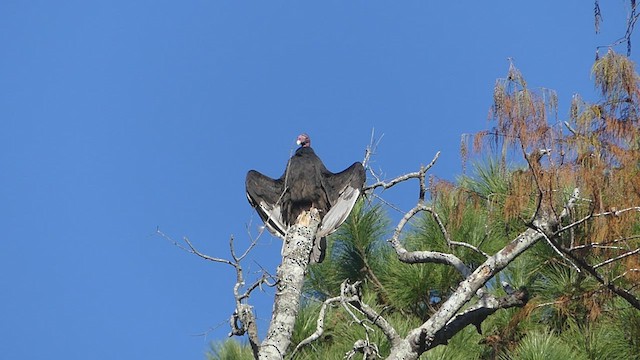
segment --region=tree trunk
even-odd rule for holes
[[[258,359],[263,360],[279,360],[283,359],[290,344],[294,325],[299,308],[300,298],[304,281],[304,277],[313,244],[320,221],[319,213],[315,208],[310,211],[303,213],[298,219],[297,223],[288,229],[283,246],[283,260],[277,270],[278,283],[274,301],[272,318],[266,337],[260,347]]]

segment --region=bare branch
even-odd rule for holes
[[[187,237],[182,238],[187,244],[192,253],[206,260],[216,262],[225,263],[233,266],[234,264],[230,261],[226,259],[223,259],[209,256],[204,254],[200,252],[195,248]],[[231,244],[233,241],[233,236],[231,236],[230,241]]]
[[[187,244],[187,248],[158,229],[156,233],[169,241],[181,249],[189,253],[194,254],[203,259],[214,262],[222,263],[234,267],[236,274],[236,283],[233,290],[236,306],[234,311],[229,320],[231,328],[230,336],[241,336],[247,333],[254,357],[258,357],[259,350],[258,343],[259,345],[258,330],[253,311],[253,307],[243,302],[250,296],[251,292],[263,284],[271,286],[275,285],[268,282],[272,277],[264,271],[261,278],[256,281],[251,285],[241,294],[240,290],[245,284],[243,270],[240,262],[255,246],[257,242],[257,238],[253,240],[245,252],[240,257],[236,256],[234,245],[234,237],[231,235],[229,243],[230,251],[233,261],[225,259],[214,257],[204,254],[197,250],[188,238],[184,236],[183,241]]]
[[[452,241],[440,217],[434,209],[430,207],[427,207],[423,210],[431,213],[434,219],[438,225],[446,241],[449,246],[460,246],[468,248],[482,255],[486,258],[490,256],[478,248],[470,244],[463,242],[456,241]]]
[[[424,207],[423,210],[429,212],[432,216],[438,225],[440,230],[444,237],[447,243],[447,244],[451,245],[452,241],[445,226],[440,217],[434,209],[430,207]]]
[[[359,292],[359,286],[361,283],[361,281],[357,281],[353,284],[349,284],[348,280],[345,280],[341,285],[341,304],[347,313],[352,317],[353,321],[363,327],[365,330],[367,332],[371,330],[367,325],[352,312],[349,306],[350,302],[354,302],[358,301],[360,295]],[[361,312],[357,307],[356,309]]]
[[[323,303],[319,312],[316,328],[316,331],[297,345],[291,357],[293,357],[298,350],[318,339],[324,333],[324,324],[327,307],[335,303],[340,303],[355,321],[355,322],[364,327],[367,334],[371,329],[349,309],[348,305],[356,309],[365,316],[368,321],[380,328],[392,345],[399,343],[400,339],[399,335],[390,323],[373,309],[362,301],[359,288],[361,281],[350,285],[346,279],[341,285],[341,295],[327,299]],[[370,344],[367,339],[367,344],[374,346],[376,344]]]
[[[425,167],[421,167],[420,171],[406,174],[397,177],[388,182],[378,181],[371,185],[366,186],[364,189],[365,192],[381,187],[386,190],[401,182],[414,178],[419,178],[424,177],[425,173],[434,165],[441,153],[438,151],[431,162]]]
[[[640,311],[640,300],[628,291],[615,285],[611,282],[606,280],[590,265],[585,261],[572,253],[570,250],[565,248],[552,239],[550,239],[558,249],[574,261],[580,268],[584,270],[592,276],[599,282],[611,291],[616,294],[620,296],[624,299],[631,305]],[[633,207],[628,209],[634,209]]]
[[[629,272],[640,272],[640,269],[636,268],[634,268],[626,271],[612,279],[611,282],[614,282],[620,279],[621,278],[625,277]]]
[[[625,253],[616,257],[607,260],[595,265],[592,266],[594,270],[598,268],[630,256],[640,253],[640,247],[636,249]]]
[[[579,250],[587,248],[599,247],[604,248],[611,248],[622,249],[622,247],[606,246],[607,245],[613,244],[626,241],[640,238],[640,235],[632,235],[634,236],[630,236],[616,239],[608,241],[605,241],[597,243],[592,243],[575,246],[570,248],[569,250],[572,251]]]
[[[571,264],[574,269],[579,273],[581,272],[580,268],[576,265],[570,260],[559,250],[545,233],[540,229],[536,229],[541,234],[552,249],[566,261],[570,264]]]
[[[360,309],[368,319],[369,321],[380,328],[387,338],[392,345],[396,344],[401,340],[398,334],[391,324],[383,317],[368,305],[359,299],[358,305]]]
[[[363,167],[367,168],[367,166],[369,163],[371,156],[375,154],[375,151],[377,147],[381,141],[384,135],[384,134],[380,136],[377,140],[374,140],[375,129],[372,129],[370,143],[366,148],[365,151],[365,156],[362,163]]]
[[[206,260],[216,262],[222,263],[234,266],[234,263],[229,260],[220,258],[212,257],[204,254],[198,251],[192,244],[186,236],[183,239],[189,248],[186,248],[158,229],[156,231],[157,234],[166,239],[179,248],[189,253],[194,254]],[[231,242],[233,241],[233,237],[231,237]]]
[[[380,187],[387,189],[401,182],[414,178],[418,178],[422,175],[420,171],[417,172],[409,173],[397,177],[388,182],[379,181],[371,185],[369,185],[364,188],[365,192]]]
[[[429,207],[419,204],[404,215],[397,226],[391,239],[388,240],[391,244],[396,252],[400,261],[407,263],[439,263],[453,266],[465,277],[470,274],[470,270],[459,258],[452,254],[429,251],[416,251],[408,252],[399,239],[401,233],[404,227],[412,217],[421,211],[428,211]]]
[[[343,296],[338,296],[336,297],[330,298],[324,301],[319,312],[318,317],[316,324],[316,331],[299,343],[291,354],[291,358],[293,358],[299,349],[311,343],[319,338],[324,332],[324,323],[327,307],[333,303],[340,302]]]
[[[251,240],[250,244],[241,256],[236,258],[236,261],[240,262],[241,261],[244,259],[257,244],[260,237],[264,231],[266,227],[266,225],[260,232],[258,235],[258,236]]]
[[[404,212],[397,206],[387,201],[377,194],[373,193],[372,193],[367,196],[371,196],[375,198],[381,202],[383,204],[387,206],[393,210],[399,213],[400,213]]]
[[[620,210],[615,210],[602,212],[600,213],[590,214],[572,223],[558,229],[554,234],[555,235],[559,234],[567,230],[578,226],[592,219],[592,218],[608,216],[618,216],[623,213],[631,211],[635,211],[640,212],[640,207],[630,207]]]
[[[259,347],[258,346],[259,342],[257,326],[255,320],[255,316],[253,311],[253,307],[247,304],[239,304],[230,319],[230,323],[232,330],[229,334],[229,337],[234,336],[241,336],[247,333],[249,338],[250,345],[252,349],[255,358],[258,358]]]
[[[266,273],[263,272],[263,274],[261,278],[255,281],[252,285],[248,287],[244,293],[237,296],[237,300],[241,300],[245,299],[249,297],[252,291],[259,287],[263,284],[267,284],[267,286],[273,287],[278,283],[276,282],[270,283],[269,280],[272,277]]]
[[[631,11],[627,19],[627,27],[624,35],[612,43],[608,45],[602,45],[596,47],[596,56],[600,48],[611,48],[623,43],[626,43],[627,47],[627,57],[631,57],[631,37],[634,30],[635,25],[640,15],[639,13],[636,13],[636,5],[635,1],[632,1]],[[600,32],[599,31],[599,23],[601,19],[601,14],[599,6],[596,0],[595,15],[596,33]]]
[[[352,350],[346,353],[344,358],[348,360],[352,359],[357,353],[363,353],[363,360],[368,360],[377,358],[381,358],[379,354],[379,350],[376,344],[370,343],[368,339],[364,340],[359,338],[354,344]]]
[[[440,344],[447,344],[452,337],[467,326],[473,324],[476,328],[478,333],[482,334],[481,327],[481,323],[490,315],[501,309],[516,307],[522,307],[528,302],[528,292],[524,289],[520,289],[513,293],[500,298],[496,298],[492,296],[487,295],[481,298],[477,303],[455,316],[441,329],[435,335],[432,346]]]
[[[406,225],[415,215],[421,211],[423,211],[427,208],[425,205],[417,204],[416,206],[407,212],[399,222],[390,241],[392,245],[397,242],[399,245],[399,239],[403,229]]]
[[[449,323],[454,316],[474,295],[485,283],[517,257],[532,246],[543,237],[539,232],[533,229],[527,229],[501,250],[489,258],[461,282],[458,287],[431,318],[419,327],[411,331],[398,345],[393,347],[389,359],[416,359],[425,351],[435,346],[436,337],[445,325]]]

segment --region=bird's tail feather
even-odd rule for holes
[[[326,241],[326,237],[321,237],[320,239],[315,241],[313,247],[310,257],[310,263],[321,263],[324,259],[326,252],[327,243]]]

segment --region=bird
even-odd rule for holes
[[[311,147],[311,137],[305,133],[298,136],[296,142],[299,147],[288,161],[285,171],[279,179],[273,179],[255,170],[248,171],[246,178],[246,193],[249,203],[253,206],[268,229],[273,235],[284,239],[289,227],[295,224],[299,215],[313,208],[318,209],[321,220],[320,226],[316,234],[310,259],[310,263],[321,263],[325,257],[326,247],[326,237],[335,231],[345,221],[363,190],[367,175],[361,162],[356,162],[341,172],[335,173],[329,171]]]

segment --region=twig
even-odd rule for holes
[[[566,256],[560,251],[547,235],[541,229],[537,228],[536,229],[543,237],[546,241],[557,254],[559,255],[566,261],[579,273],[581,272],[580,268],[575,264]]]
[[[386,189],[390,188],[399,183],[413,178],[417,178],[424,177],[424,175],[435,163],[440,155],[440,151],[438,151],[431,162],[425,167],[422,167],[420,171],[410,173],[399,176],[389,181],[390,182],[378,181],[371,185],[369,185],[364,188],[365,192],[381,187],[386,190]]]
[[[625,253],[616,257],[607,260],[595,265],[592,266],[594,270],[598,268],[627,257],[636,254],[640,253],[640,247],[636,249]]]
[[[591,266],[587,262],[575,255],[573,253],[556,242],[553,242],[555,246],[566,255],[572,259],[575,263],[592,276],[600,283],[614,293],[618,295],[627,301],[631,305],[640,311],[640,300],[628,291],[615,285],[611,282],[606,280]],[[550,239],[552,242],[554,241]]]
[[[378,194],[372,193],[368,196],[372,196],[379,200],[379,201],[387,206],[393,210],[394,210],[399,213],[400,213],[404,212],[397,206],[393,204],[392,204],[381,197]]]
[[[626,271],[612,279],[611,282],[614,282],[625,276],[631,271],[640,272],[640,269],[634,268],[633,268]]]
[[[470,244],[465,242],[456,241],[452,241],[447,231],[445,226],[440,217],[435,210],[431,207],[425,207],[424,210],[430,213],[438,225],[446,241],[449,246],[460,246],[468,248],[482,255],[488,259],[489,255],[478,248]]]
[[[261,234],[264,232],[264,227],[256,238],[251,240],[250,244],[244,252],[238,259],[237,257],[237,261],[242,261],[250,252],[257,244]]]
[[[263,284],[267,284],[267,286],[272,287],[276,285],[278,283],[275,281],[271,283],[270,284],[269,280],[271,276],[265,273],[263,273],[262,277],[254,282],[253,284],[248,287],[247,288],[244,293],[237,296],[237,300],[242,300],[247,299],[250,295],[252,291],[259,287]]]
[[[362,163],[365,168],[368,166],[371,156],[375,154],[375,151],[377,147],[381,141],[384,135],[384,134],[380,136],[381,137],[376,140],[374,140],[375,129],[373,128],[372,127],[370,143],[365,150],[365,156]]]
[[[568,121],[564,121],[564,124],[567,129],[574,135],[577,135],[577,131],[570,125]]]
[[[227,264],[233,266],[234,265],[230,260],[208,256],[198,251],[192,244],[187,237],[182,238],[188,246],[188,249],[183,246],[164,233],[158,228],[156,231],[157,234],[169,241],[176,246],[181,249],[187,252],[198,256],[206,260],[216,262]],[[233,239],[233,237],[230,238]]]
[[[598,243],[591,243],[572,247],[568,250],[572,251],[595,247],[605,247],[605,245],[612,244],[629,240],[636,239],[640,238],[640,235],[632,235],[634,236],[625,237],[608,241],[606,241]]]
[[[316,329],[313,333],[298,344],[292,353],[291,358],[303,347],[318,339],[324,333],[324,324],[327,308],[331,305],[339,302],[355,322],[364,328],[367,338],[366,342],[372,346],[376,345],[368,343],[368,333],[373,330],[365,324],[363,319],[361,319],[352,312],[350,308],[355,309],[366,317],[369,322],[380,328],[387,338],[393,344],[397,344],[400,340],[398,333],[388,321],[374,310],[362,301],[359,287],[361,283],[360,280],[351,285],[346,279],[341,285],[341,292],[340,296],[330,298],[324,301],[319,312],[316,324]]]
[[[619,216],[619,215],[629,211],[636,211],[640,212],[640,207],[631,207],[620,210],[608,211],[594,214],[590,214],[576,221],[557,230],[554,234],[555,235],[559,234],[571,228],[575,227],[584,223],[591,219],[596,217],[611,216]]]
[[[200,252],[195,248],[187,237],[182,238],[188,245],[192,253],[206,260],[223,263],[225,263],[229,265],[234,265],[230,260],[213,257],[206,255]],[[230,244],[231,243],[233,242],[233,236],[231,236]]]
[[[400,261],[407,263],[436,263],[445,264],[453,266],[465,277],[470,274],[470,270],[459,258],[452,254],[429,251],[415,251],[409,252],[401,243],[399,239],[401,233],[404,227],[412,217],[421,211],[425,211],[426,206],[418,204],[412,209],[404,215],[397,226],[391,239],[388,240],[395,250]]]
[[[324,323],[326,311],[328,306],[341,300],[341,295],[336,297],[330,298],[324,301],[319,312],[318,317],[316,324],[316,330],[311,335],[300,342],[296,347],[292,353],[290,358],[293,358],[298,351],[303,347],[311,343],[319,338],[323,334],[324,330]]]

